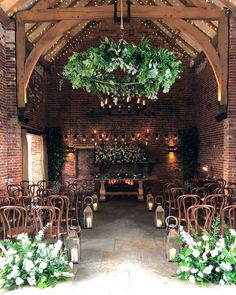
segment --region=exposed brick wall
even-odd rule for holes
[[[228,119],[224,123],[224,130],[225,134],[224,143],[224,178],[230,181],[236,181],[236,23],[235,18],[231,17],[230,24],[230,35],[229,58],[229,72],[228,93],[229,97],[228,98]]]
[[[1,93],[0,98],[0,105],[1,103],[0,111],[1,125],[0,130],[2,142],[0,146],[1,161],[0,162],[0,187],[4,188],[6,183],[18,182],[21,178],[21,136],[20,125],[17,118],[16,97],[16,79],[15,56],[15,28],[13,22],[6,30],[0,23],[0,57],[0,73],[4,76],[1,80],[0,89]]]
[[[194,78],[193,88],[195,96],[196,102],[197,125],[199,130],[200,140],[200,147],[199,162],[201,165],[207,165],[213,169],[213,173],[214,177],[219,178],[223,178],[224,147],[224,121],[217,122],[215,118],[219,111],[218,109],[217,96],[217,86],[215,78],[212,70],[208,62],[198,66],[202,69],[196,71]]]

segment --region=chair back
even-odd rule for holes
[[[192,206],[187,209],[187,229],[189,233],[190,233],[192,229],[196,231],[197,232],[202,232],[200,231],[205,230],[209,231],[211,229],[212,223],[214,219],[215,213],[215,209],[213,206],[209,205],[194,205],[196,206]]]
[[[222,229],[222,233],[224,230],[224,225],[226,224],[231,228],[232,228],[236,230],[236,205],[231,205],[224,207],[221,214]]]
[[[200,204],[201,199],[200,198],[198,195],[188,194],[184,194],[186,195],[182,195],[177,198],[178,211],[178,215],[179,225],[181,225],[181,222],[186,222],[187,220],[187,211],[189,207],[194,206]]]
[[[3,225],[4,239],[8,238],[13,239],[11,238],[16,238],[18,234],[20,234],[26,232],[27,224],[27,213],[26,209],[20,206],[4,206],[0,208],[0,215],[2,222]]]
[[[215,208],[216,214],[220,215],[224,207],[228,205],[229,203],[229,197],[223,194],[211,194],[213,195],[208,195],[204,200],[204,204],[213,206]]]
[[[62,217],[61,211],[59,208],[51,206],[39,206],[33,210],[34,215],[34,219],[36,226],[36,233],[38,233],[40,229],[41,230],[46,229],[44,232],[45,236],[55,238],[56,236],[57,240],[61,235],[62,234],[60,225],[62,220],[61,215]]]

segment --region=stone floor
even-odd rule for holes
[[[148,293],[161,294],[165,292],[179,294],[209,294],[219,294],[225,292],[232,292],[236,290],[236,287],[214,286],[201,288],[195,285],[180,281],[174,276],[176,268],[174,264],[166,261],[164,254],[164,230],[159,230],[154,227],[153,222],[154,213],[145,211],[145,204],[139,202],[134,199],[116,197],[101,204],[100,211],[95,213],[94,228],[82,231],[82,260],[80,264],[74,267],[75,278],[71,281],[59,284],[54,288],[50,288],[43,290],[36,289],[31,287],[24,288],[20,290],[10,292],[10,294],[47,294],[66,294],[67,291],[71,294],[90,295],[94,294],[103,295],[136,295]],[[2,290],[0,294],[8,293]]]

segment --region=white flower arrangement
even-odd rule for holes
[[[70,266],[66,256],[61,251],[62,242],[59,240],[53,245],[48,246],[43,240],[43,231],[40,231],[33,241],[25,234],[18,235],[17,240],[14,242],[7,240],[0,244],[0,248],[3,254],[0,258],[0,278],[3,287],[9,290],[16,289],[25,285],[36,286],[40,288],[44,288],[50,286],[54,286],[57,282],[65,280],[72,276],[72,274],[68,272]]]
[[[145,152],[141,147],[136,144],[132,143],[115,143],[117,144],[107,145],[101,147],[96,150],[95,159],[97,164],[115,164],[134,163],[143,162],[147,160],[147,157]]]
[[[236,284],[236,235],[235,230],[225,227],[224,236],[221,236],[220,231],[220,220],[217,218],[210,233],[205,231],[201,234],[194,233],[192,237],[180,227],[180,239],[184,246],[179,256],[177,275],[183,280],[187,280],[191,283],[198,283],[202,284],[207,283],[214,283],[223,285],[228,284]]]

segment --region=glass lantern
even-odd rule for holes
[[[148,212],[149,211],[153,211],[154,205],[154,198],[152,194],[150,193],[148,193],[146,197],[146,203]]]
[[[73,229],[69,232],[67,239],[67,248],[68,258],[72,263],[76,264],[80,263],[81,253],[81,248],[80,235],[80,231],[78,232],[76,232],[75,228],[71,228]]]
[[[154,220],[155,226],[158,228],[164,228],[165,226],[165,211],[161,204],[162,203],[157,203],[157,207],[155,211]]]
[[[93,211],[98,211],[99,206],[99,202],[97,194],[94,193],[92,196],[93,202]]]
[[[178,221],[176,217],[172,216],[168,216],[166,219],[166,257],[169,262],[173,262],[177,260],[179,254],[180,248],[180,246],[177,241],[178,235],[179,237],[178,230]],[[174,223],[170,223],[170,219],[174,221]]]
[[[83,215],[84,219],[84,228],[92,228],[93,226],[93,211],[90,206],[87,205],[84,210],[83,213],[84,217]]]

